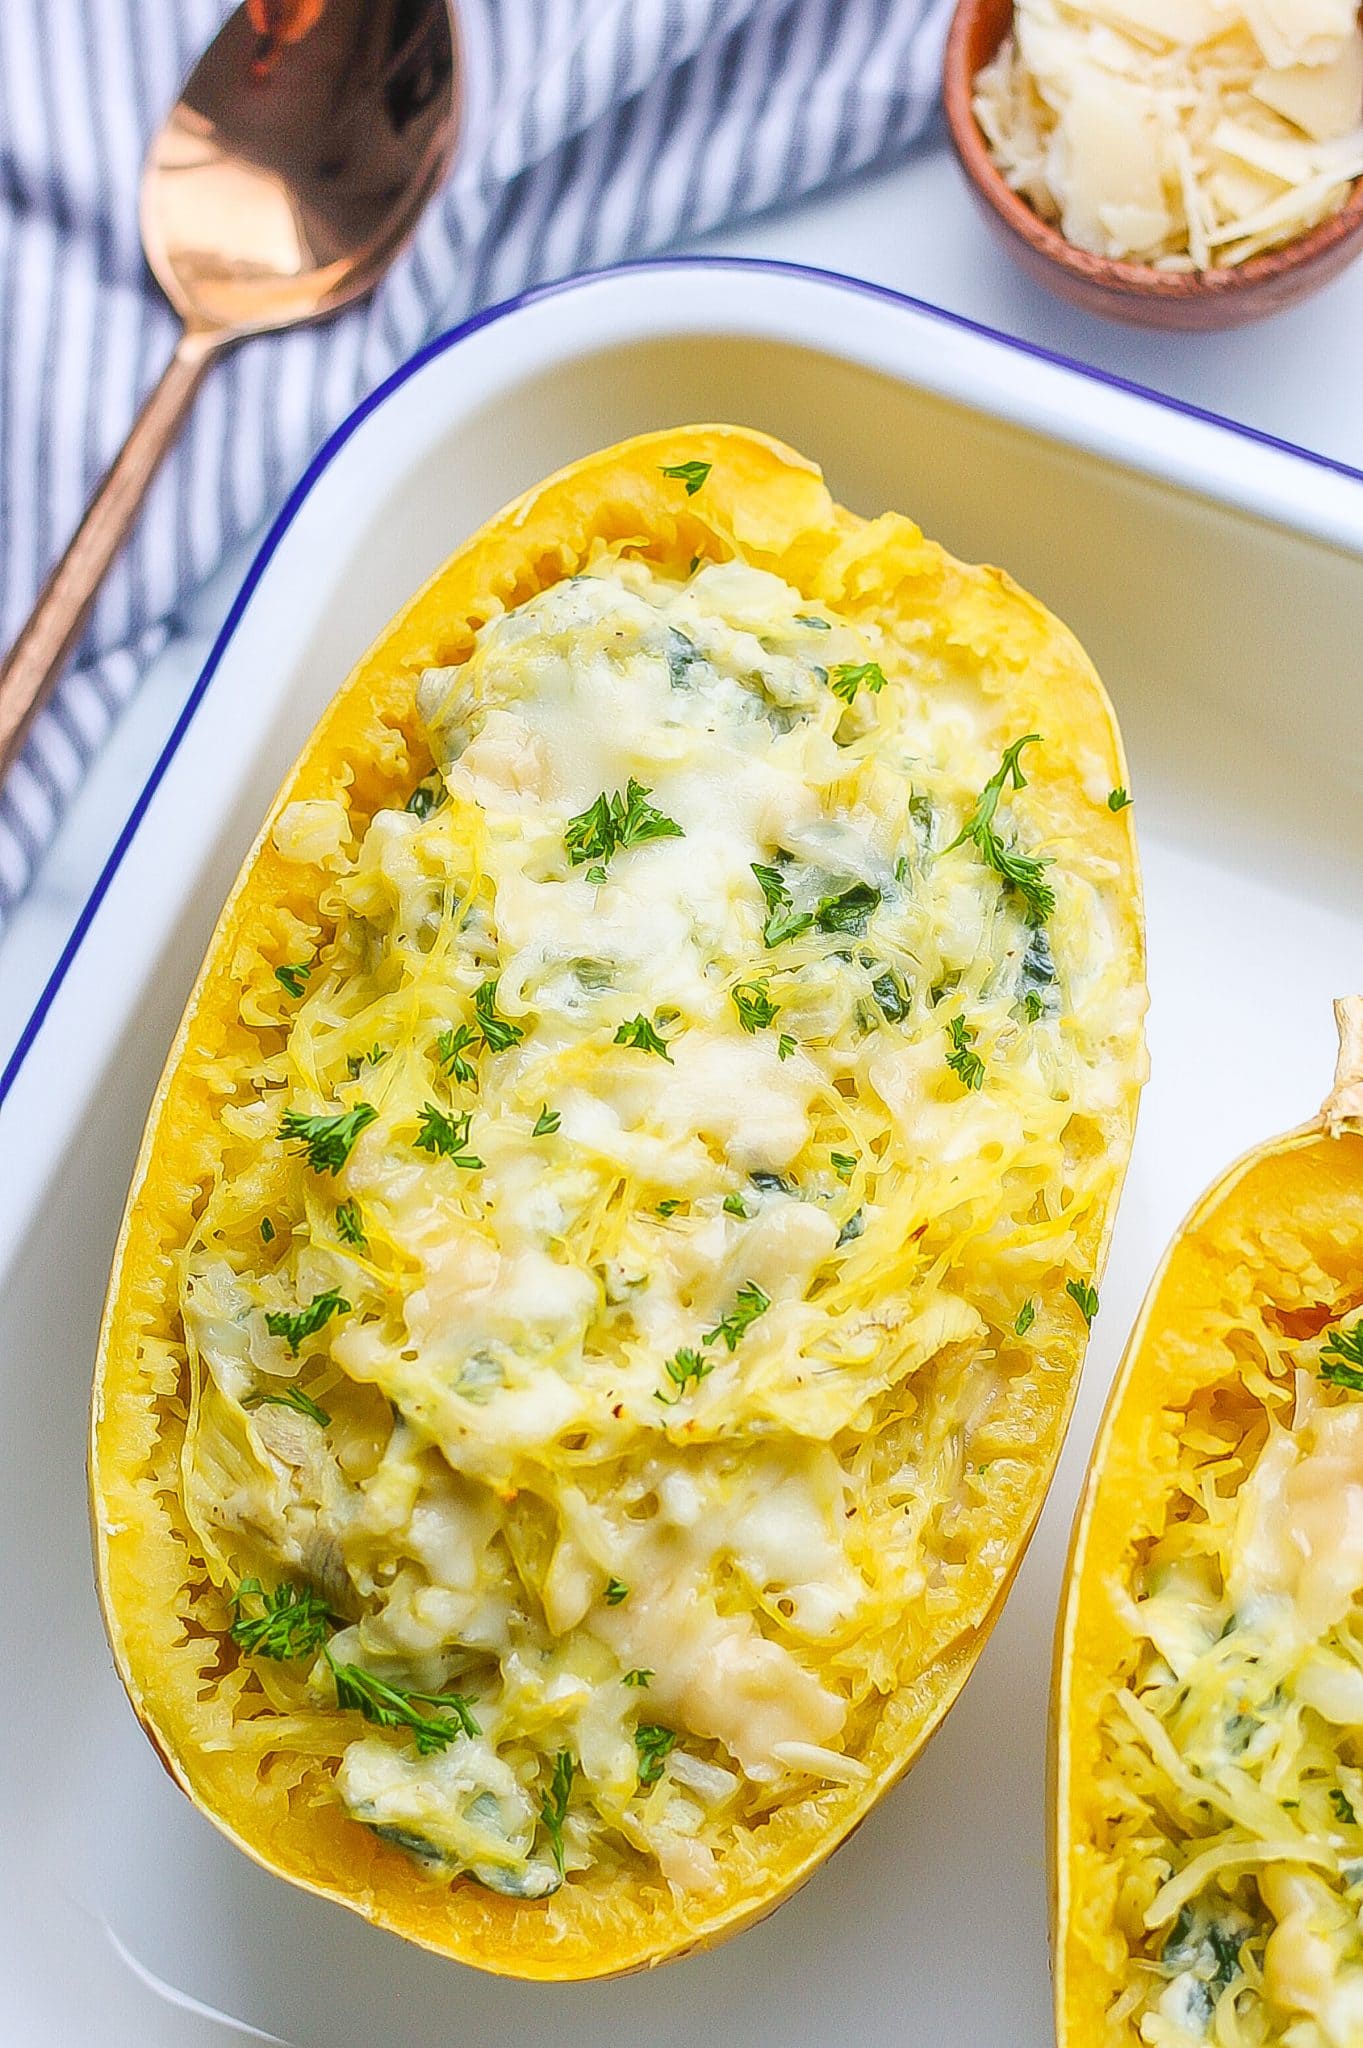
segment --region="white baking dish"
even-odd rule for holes
[[[0,2040],[49,2048],[193,2048],[249,2029],[308,2048],[449,2041],[666,2048],[675,2043],[1042,2048],[1051,2040],[1046,1954],[1044,1744],[1051,1627],[1068,1519],[1106,1381],[1154,1259],[1190,1197],[1236,1150],[1311,1111],[1329,1078],[1329,996],[1363,981],[1358,706],[1363,700],[1363,479],[1066,366],[882,291],[776,266],[687,261],[616,272],[533,297],[435,345],[368,403],[319,458],[254,567],[199,689],[11,1074],[0,1121],[0,1364],[0,1539],[10,1628],[1,1670],[0,1835],[25,1873],[0,1919]],[[222,1842],[162,1777],[111,1677],[89,1583],[82,1468],[86,1389],[107,1259],[145,1108],[214,914],[270,793],[324,701],[392,610],[481,517],[556,465],[635,430],[701,418],[730,418],[776,431],[822,462],[837,495],[864,512],[899,505],[960,554],[1003,562],[1080,631],[1111,688],[1127,735],[1149,888],[1154,1072],[1074,1433],[1051,1503],[1008,1609],[963,1700],[913,1776],[794,1902],[735,1944],[645,1980],[558,1992],[494,1982],[412,1950],[265,1876]]]

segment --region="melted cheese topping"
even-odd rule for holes
[[[1119,1929],[1131,1947],[1128,1987],[1109,2012],[1106,2039],[1178,2048],[1213,2042],[1223,2048],[1355,2048],[1363,2039],[1363,1477],[1363,1399],[1334,1392],[1314,1375],[1326,1338],[1285,1345],[1262,1323],[1245,1379],[1255,1403],[1199,1402],[1182,1424],[1180,1485],[1125,1606],[1134,1648],[1126,1674],[1100,1718],[1105,1810],[1113,1816],[1105,1852],[1118,1866]]]
[[[983,1488],[969,1449],[1003,1397],[1014,1321],[1037,1289],[1061,1290],[1095,1180],[1080,1157],[1058,1187],[1065,1134],[1113,1110],[1109,1048],[1135,1019],[1105,884],[1054,861],[1045,925],[961,833],[1007,742],[996,705],[935,677],[741,561],[677,577],[609,552],[483,629],[465,666],[424,676],[419,697],[439,773],[352,841],[340,803],[290,804],[273,829],[281,853],[321,865],[333,939],[244,998],[280,1035],[256,1076],[257,1103],[223,1112],[237,1147],[182,1258],[181,1301],[195,1387],[184,1453],[184,1504],[197,1541],[223,1584],[306,1585],[329,1610],[323,1655],[257,1665],[280,1710],[307,1714],[347,1812],[442,1871],[533,1898],[588,1864],[648,1864],[676,1888],[704,1889],[728,1833],[821,1783],[854,1784],[878,1704],[929,1646],[964,1548],[959,1531]],[[1030,792],[1006,790],[995,824],[1016,851],[1045,831]],[[365,1731],[344,1674],[356,1669],[390,1689]],[[626,844],[601,841],[613,798]]]
[[[1013,31],[975,81],[975,115],[1007,182],[1075,245],[1096,254],[1184,270],[1233,265],[1300,234],[1338,209],[1363,167],[1363,32],[1352,0],[1017,0]]]

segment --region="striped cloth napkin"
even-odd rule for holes
[[[934,105],[950,0],[458,0],[467,86],[467,123],[456,166],[407,253],[369,303],[321,327],[249,341],[214,367],[126,550],[105,584],[81,650],[0,793],[0,931],[24,891],[87,767],[151,659],[175,631],[177,608],[278,504],[328,430],[427,335],[534,283],[647,253],[892,158],[925,128]],[[137,229],[137,180],[146,143],[189,67],[231,7],[220,0],[0,0],[0,645],[8,646],[173,344],[176,323],[142,264]]]

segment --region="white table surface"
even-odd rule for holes
[[[1258,326],[1222,335],[1159,334],[1107,323],[1068,307],[1026,279],[997,246],[976,213],[950,150],[937,140],[898,167],[694,246],[703,251],[773,257],[861,276],[1363,468],[1363,424],[1359,364],[1363,325],[1363,261],[1303,305]],[[68,817],[40,876],[0,944],[0,1066],[7,1057],[112,845],[133,793],[140,788],[216,635],[254,546],[239,552],[186,609],[186,629],[155,664]],[[911,479],[906,479],[904,510],[913,511]]]

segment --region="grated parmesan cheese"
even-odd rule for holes
[[[975,81],[974,112],[1006,182],[1075,246],[1098,255],[1180,271],[1233,265],[1302,233],[1339,209],[1363,167],[1363,29],[1351,0],[1016,0],[1013,31]]]

